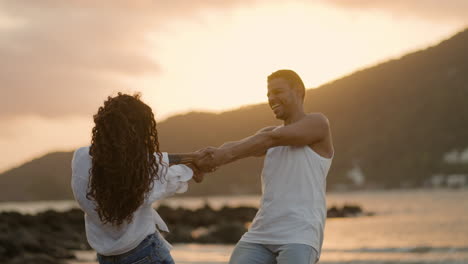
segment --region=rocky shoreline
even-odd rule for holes
[[[47,211],[34,215],[25,215],[15,212],[6,212],[0,213],[0,263],[9,264],[51,264],[62,263],[75,257],[72,251],[77,250],[87,250],[91,249],[86,240],[83,213],[80,209],[73,209],[65,212]],[[194,210],[182,208],[172,208],[162,205],[156,210],[169,226],[171,233],[167,234],[166,239],[172,243],[198,243],[231,244],[236,243],[247,229],[247,225],[255,216],[258,208],[248,207],[224,207],[218,210],[213,209],[207,205],[201,208]],[[327,213],[327,217],[352,217],[372,214],[363,212],[360,206],[346,205],[342,207],[331,207]]]

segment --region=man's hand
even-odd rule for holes
[[[202,149],[195,152],[172,154],[168,154],[169,162],[170,166],[178,164],[183,164],[191,168],[193,172],[193,179],[198,183],[202,182],[204,178],[204,174],[213,172],[217,169],[218,165],[216,164],[223,164],[216,161],[219,160],[219,155],[214,155],[217,153],[217,149],[213,147],[209,147]]]
[[[213,172],[217,169],[217,165],[214,162],[214,154],[216,150],[216,148],[212,147],[208,147],[198,150],[196,153],[198,154],[198,158],[195,160],[194,165],[196,165],[198,169],[206,173]]]
[[[207,168],[216,169],[220,166],[226,163],[229,159],[229,153],[227,149],[211,147],[207,147],[205,148],[198,151],[202,153],[203,153],[208,157],[209,155],[209,158],[205,158],[200,161],[200,166]]]

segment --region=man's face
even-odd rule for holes
[[[275,115],[277,119],[284,120],[288,118],[292,110],[294,110],[297,105],[299,96],[297,91],[291,87],[289,83],[285,79],[281,78],[276,78],[268,81],[268,100],[269,104]]]

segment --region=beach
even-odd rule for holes
[[[402,263],[407,264],[432,264],[436,263],[453,264],[468,263],[468,202],[468,189],[455,190],[447,189],[439,190],[406,190],[384,191],[368,191],[333,193],[327,195],[328,207],[350,203],[360,204],[366,211],[373,211],[376,215],[344,218],[329,218],[326,223],[324,243],[320,263],[331,264],[342,264],[346,263],[361,264],[379,263],[384,264]],[[234,244],[210,244],[176,243],[172,252],[176,263],[189,264],[202,264],[227,263]],[[214,208],[218,209],[225,205],[234,206],[258,206],[259,196],[244,196],[240,197],[178,198],[165,200],[164,205],[175,207],[181,206],[193,209],[203,206],[207,203]],[[51,203],[47,206],[48,202],[36,203],[16,203],[14,208],[18,211],[34,213],[35,209],[40,211],[46,208],[66,211],[73,206],[73,202],[69,201]],[[67,261],[71,264],[95,263],[95,252],[88,250],[75,252],[79,259]],[[0,210],[12,209],[12,204],[0,204]]]

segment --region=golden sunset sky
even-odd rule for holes
[[[93,114],[106,97],[120,91],[128,92],[141,91],[144,101],[152,107],[159,122],[172,115],[192,111],[220,111],[266,101],[266,76],[277,69],[288,68],[295,70],[302,76],[307,88],[313,88],[363,68],[433,45],[465,28],[468,24],[468,1],[460,0],[435,1],[363,0],[309,0],[285,1],[248,0],[98,1],[16,1],[0,1],[0,77],[2,81],[0,101],[0,172],[51,151],[72,149],[89,143]]]

